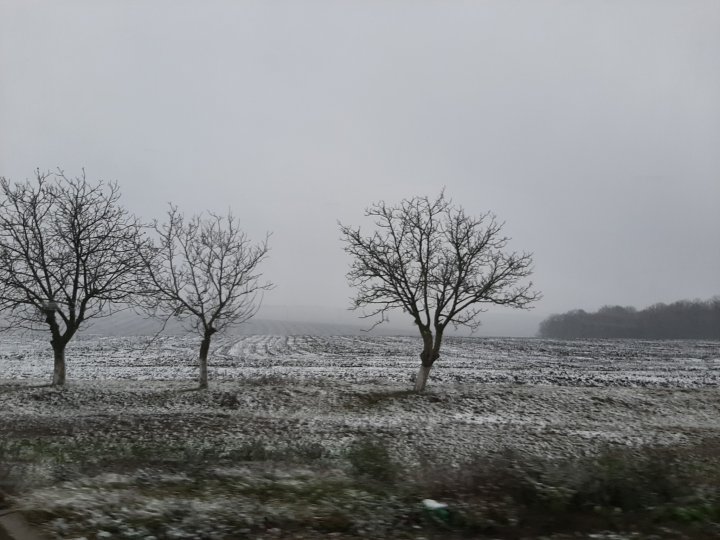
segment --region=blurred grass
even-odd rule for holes
[[[239,527],[257,532],[276,526],[295,531],[335,532],[350,535],[368,533],[401,537],[404,532],[419,530],[460,535],[491,535],[508,538],[559,533],[588,533],[606,530],[652,534],[669,530],[684,538],[710,538],[720,532],[720,440],[711,437],[692,445],[637,448],[609,446],[595,455],[563,461],[522,454],[514,450],[478,455],[459,465],[444,464],[439,454],[414,464],[398,461],[383,439],[359,437],[340,455],[332,455],[319,445],[273,448],[257,440],[233,448],[156,446],[102,444],[82,450],[43,440],[1,441],[0,446],[0,481],[5,492],[20,494],[28,488],[21,485],[22,469],[44,459],[52,471],[50,482],[62,487],[80,486],[92,498],[92,476],[112,470],[124,472],[130,480],[116,484],[98,482],[97,491],[121,492],[120,499],[97,494],[100,514],[113,515],[130,530],[165,538],[169,526],[181,520],[185,528],[202,527],[188,522],[182,506],[221,501],[252,510],[234,517],[225,511],[210,521],[232,536],[232,531]],[[60,519],[77,522],[73,534],[85,534],[82,510],[58,501],[56,505],[30,512],[35,521],[53,523]],[[172,501],[167,508],[144,519],[141,512],[118,513],[117,504],[132,505],[133,496],[141,501],[153,500]],[[448,513],[439,519],[420,505],[422,499],[436,499],[448,505]],[[131,538],[118,529],[118,538]]]

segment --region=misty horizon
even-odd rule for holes
[[[408,316],[400,312],[390,314],[387,322],[374,326],[377,319],[360,317],[358,312],[349,308],[342,309],[317,306],[282,306],[263,303],[255,317],[228,330],[230,335],[297,335],[416,336],[417,328]],[[448,327],[448,335],[484,338],[523,338],[540,337],[540,323],[559,313],[545,313],[534,310],[515,312],[506,310],[486,313],[481,319],[481,324],[475,331],[462,327]],[[126,310],[106,318],[88,321],[81,331],[80,335],[114,335],[118,336],[153,335],[162,329],[162,320],[153,318],[133,310]],[[193,330],[176,321],[169,320],[162,335],[193,334]],[[618,307],[642,310],[652,306],[602,306],[614,308]],[[577,310],[588,311],[579,306]]]
[[[392,204],[415,195],[437,196],[441,189],[472,216],[492,211],[504,222],[510,250],[533,252],[533,281],[544,296],[531,312],[491,309],[478,332],[528,336],[545,316],[574,309],[596,310],[606,305],[646,306],[686,299],[707,299],[720,294],[720,153],[720,74],[715,63],[720,44],[720,5],[710,1],[564,4],[548,1],[512,5],[504,2],[438,4],[431,2],[381,4],[309,2],[297,5],[159,0],[153,3],[12,1],[0,5],[0,175],[17,182],[32,177],[32,170],[62,168],[72,177],[85,168],[89,180],[118,181],[124,206],[144,220],[162,219],[170,201],[187,214],[231,209],[254,241],[271,232],[269,257],[261,273],[278,286],[265,296],[265,312],[288,310],[309,319],[312,306],[344,321],[352,291],[345,278],[351,260],[343,253],[337,222],[369,229],[363,210],[380,199]],[[414,329],[400,314],[390,317],[393,327]]]

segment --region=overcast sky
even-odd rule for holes
[[[22,181],[36,169],[61,168],[75,176],[84,166],[90,179],[118,180],[126,207],[144,218],[161,217],[169,200],[188,212],[233,209],[253,238],[273,231],[265,275],[278,285],[265,299],[273,306],[345,308],[352,293],[344,280],[348,265],[335,223],[363,224],[362,210],[371,202],[438,193],[442,187],[471,214],[492,210],[505,222],[512,248],[535,252],[535,282],[544,295],[534,316],[580,308],[593,310],[610,303],[643,307],[655,303],[720,295],[720,3],[716,0],[340,1],[0,0],[0,175]]]

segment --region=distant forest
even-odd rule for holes
[[[680,301],[669,304],[659,303],[639,311],[632,307],[606,306],[593,313],[589,313],[583,310],[575,310],[560,314],[552,315],[540,323],[539,336],[549,338],[637,338],[660,339],[720,339],[720,295],[708,301]]]

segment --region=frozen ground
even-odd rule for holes
[[[220,459],[234,455],[253,462],[259,454],[277,460],[293,460],[297,455],[334,461],[355,441],[366,436],[383,442],[402,463],[419,463],[428,458],[450,464],[465,463],[474,456],[507,448],[558,460],[591,454],[608,444],[628,446],[691,444],[720,434],[720,342],[558,341],[527,339],[487,339],[449,338],[423,396],[407,392],[418,365],[418,340],[407,337],[238,336],[218,339],[211,354],[210,391],[195,391],[197,339],[167,336],[149,344],[149,338],[90,337],[78,340],[67,350],[68,386],[60,390],[43,385],[51,378],[52,362],[44,339],[4,336],[0,350],[0,430],[6,443],[33,444],[37,451],[54,456],[54,469],[37,464],[25,472],[38,486],[22,503],[49,507],[66,497],[57,489],[83,493],[85,506],[103,490],[85,480],[70,487],[43,487],[58,479],[58,464],[92,463],[94,455],[116,454],[119,460],[162,452],[168,459],[208,452]],[[133,476],[112,480],[122,486],[137,481]]]
[[[440,360],[432,372],[432,384],[459,384],[502,383],[602,387],[705,388],[720,386],[720,342],[679,341],[589,340],[564,341],[531,339],[451,338],[446,339]],[[286,336],[254,335],[216,338],[210,364],[211,378],[227,381],[249,379],[269,375],[310,381],[320,379],[357,384],[380,382],[405,384],[411,379],[418,365],[418,339],[413,337],[309,336]],[[181,381],[195,379],[198,340],[191,337],[163,337],[151,342],[149,337],[110,337],[91,336],[75,339],[67,350],[69,380],[154,380]],[[52,359],[46,337],[6,336],[0,342],[0,377],[12,380],[47,379],[52,368]]]
[[[539,451],[581,452],[592,441],[636,442],[677,440],[720,428],[720,342],[556,341],[525,339],[448,339],[443,355],[431,374],[427,397],[407,393],[418,365],[417,340],[407,337],[241,336],[217,340],[210,362],[211,391],[206,393],[191,392],[196,375],[196,338],[164,337],[148,345],[149,338],[88,338],[76,341],[67,352],[69,386],[63,391],[39,387],[49,379],[53,367],[44,341],[5,338],[0,353],[0,424],[7,434],[37,424],[34,434],[39,435],[59,424],[79,437],[106,432],[129,438],[151,436],[153,423],[177,422],[171,433],[161,435],[183,441],[198,438],[228,445],[259,439],[270,446],[302,441],[338,448],[358,434],[371,433],[385,437],[401,453],[436,451],[453,460],[490,446],[519,445]]]

